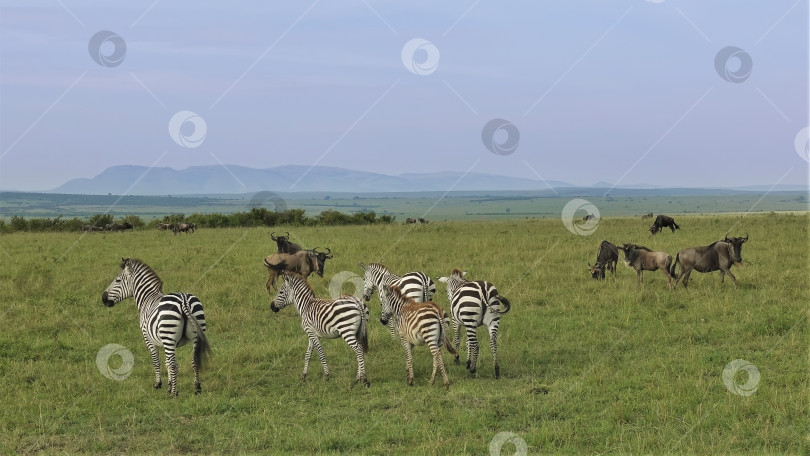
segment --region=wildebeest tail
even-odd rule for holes
[[[679,262],[679,254],[680,253],[676,254],[675,260],[672,263],[670,271],[670,276],[675,277],[676,271],[676,267]]]
[[[278,271],[282,271],[286,269],[287,265],[285,261],[281,261],[280,263],[274,265],[270,263],[265,258],[264,263],[267,268],[272,269]]]
[[[458,355],[458,352],[452,344],[449,337],[450,332],[449,319],[446,313],[442,309],[441,334],[442,340],[446,349],[450,353],[454,355]]]
[[[204,331],[196,317],[191,312],[190,306],[184,305],[182,309],[187,320],[191,322],[195,327],[197,343],[196,349],[193,354],[195,364],[201,368],[204,367],[207,362],[207,357],[213,353]]]

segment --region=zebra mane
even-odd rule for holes
[[[451,275],[455,275],[461,277],[463,277],[463,271],[458,268],[454,268],[451,274]]]
[[[367,267],[376,267],[384,270],[390,272],[390,271],[386,266],[381,263],[369,263]]]
[[[307,280],[304,276],[296,272],[285,272],[283,273],[286,279],[294,279],[298,282],[302,283],[305,288],[305,291],[314,297],[314,292],[311,286]]]
[[[120,266],[122,270],[127,266],[137,270],[144,270],[155,279],[158,286],[158,290],[162,291],[163,282],[158,275],[151,267],[141,260],[136,258],[129,258],[125,259],[122,259]]]

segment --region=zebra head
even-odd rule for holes
[[[123,258],[120,267],[123,269],[102,294],[102,302],[106,307],[111,307],[123,300],[133,296],[133,282],[132,277],[131,258]]]
[[[278,312],[289,304],[293,303],[294,297],[292,291],[292,286],[289,275],[285,273],[282,274],[283,279],[283,283],[276,296],[271,303],[270,306],[271,311]]]
[[[366,265],[361,262],[359,265],[364,271],[364,283],[362,299],[365,301],[369,301],[372,295],[376,289],[376,285],[372,268]]]
[[[439,277],[438,281],[446,284],[448,296],[452,302],[452,297],[456,290],[466,281],[464,278],[468,271],[462,271],[456,267],[449,277]]]
[[[402,294],[401,290],[395,285],[388,285],[382,287],[383,292],[381,296],[381,314],[380,321],[382,325],[387,325],[394,313],[394,308],[396,303],[396,307],[401,309],[402,305],[407,299]]]

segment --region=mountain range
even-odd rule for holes
[[[312,167],[292,165],[261,169],[232,165],[195,166],[180,170],[164,167],[150,167],[131,165],[122,165],[108,168],[93,178],[79,178],[71,180],[48,192],[65,194],[168,195],[194,195],[243,194],[261,191],[288,192],[338,192],[361,193],[451,191],[545,191],[552,187],[564,193],[569,193],[575,189],[612,189],[613,185],[606,182],[600,182],[590,187],[581,187],[565,182],[551,180],[545,181],[480,173],[467,173],[450,171],[393,175],[321,166]],[[750,191],[780,190],[785,191],[807,191],[807,186],[786,185],[772,189],[768,186],[749,186],[721,190]],[[645,184],[619,185],[618,190],[661,190],[661,187]]]

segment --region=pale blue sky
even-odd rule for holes
[[[246,1],[233,4],[160,0],[133,7],[131,2],[50,1],[3,1],[0,34],[0,189],[46,190],[77,177],[92,177],[110,166],[128,164],[176,168],[222,163],[261,168],[290,164],[334,166],[392,174],[451,170],[485,172],[590,185],[600,181],[623,184],[650,183],[665,186],[733,186],[807,183],[808,165],[795,150],[794,139],[808,124],[808,1],[568,1],[496,2],[491,0],[446,2],[424,1],[400,2],[367,0],[283,2]],[[485,123],[497,117],[508,120],[520,131],[520,142],[514,153],[501,156],[487,150],[480,136]],[[196,148],[181,147],[169,133],[169,120],[179,111],[194,111],[205,121],[206,135]],[[402,47],[414,38],[428,40],[438,51],[438,65],[430,75],[413,74],[402,64]],[[91,58],[87,43],[101,29],[116,33],[127,45],[121,65],[104,67]],[[723,80],[714,66],[719,50],[734,45],[751,58],[751,73],[742,83]],[[726,68],[736,72],[741,61],[731,58]],[[113,44],[103,44],[100,55],[110,54]],[[424,50],[415,55],[418,64],[428,56]],[[180,135],[191,135],[191,124],[185,124]]]

